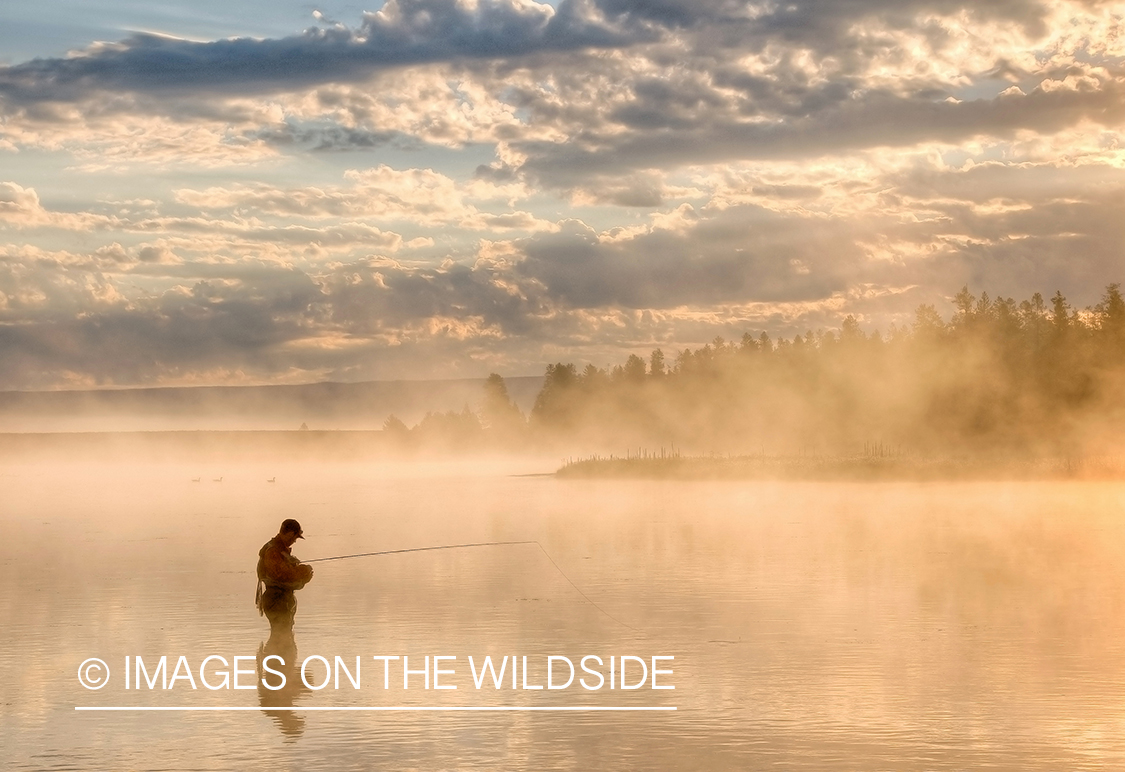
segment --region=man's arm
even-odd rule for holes
[[[278,586],[288,589],[301,589],[312,577],[313,571],[311,566],[301,563],[295,558],[277,549],[270,549],[264,556],[264,565],[267,584]]]

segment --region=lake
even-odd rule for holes
[[[1111,769],[1125,766],[1125,484],[1064,482],[938,483],[679,482],[562,480],[529,474],[554,468],[550,461],[402,464],[6,464],[0,468],[0,572],[1,740],[7,769],[320,769],[735,770]],[[253,604],[257,552],[287,516],[299,519],[307,536],[292,551],[303,559],[438,545],[527,540],[539,542],[407,553],[315,563],[314,580],[300,592],[289,654],[361,666],[361,684],[306,688],[292,670],[285,689],[267,690],[257,681],[256,658],[271,632]],[[548,656],[588,661],[608,681],[608,658],[627,656],[634,689],[524,689],[544,682]],[[162,655],[170,672],[184,656],[187,671],[168,688],[124,688],[125,658],[142,656],[148,677]],[[518,658],[520,683],[476,688],[467,657]],[[677,708],[672,710],[324,711],[325,707]],[[204,687],[224,670],[211,656],[243,657],[242,689]],[[109,684],[93,691],[78,683],[79,664],[96,656],[110,668]],[[75,707],[239,707],[241,711],[75,711]],[[436,666],[454,689],[424,688]],[[409,656],[410,689],[403,689],[401,661],[372,658]],[[670,671],[651,689],[653,658]],[[331,672],[310,658],[313,686]]]

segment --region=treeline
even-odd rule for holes
[[[459,448],[476,448],[487,446],[509,449],[522,449],[532,442],[533,432],[526,417],[510,396],[503,378],[494,372],[486,379],[479,408],[475,411],[467,405],[460,411],[430,412],[412,429],[395,415],[390,415],[383,424],[383,432],[402,446],[413,446]]]
[[[1047,302],[1038,294],[1023,302],[962,290],[955,298],[948,322],[934,306],[919,306],[913,324],[867,335],[852,315],[843,320],[839,331],[823,331],[775,341],[765,333],[743,335],[740,341],[716,340],[694,351],[686,349],[668,356],[658,348],[645,359],[635,355],[611,369],[560,363],[547,366],[544,383],[526,419],[509,399],[501,376],[490,375],[480,411],[430,415],[411,431],[389,418],[387,429],[416,437],[492,438],[494,442],[538,445],[555,443],[605,449],[677,447],[692,452],[722,451],[778,454],[855,453],[876,444],[912,452],[1069,454],[1116,453],[1125,418],[1125,304],[1118,284],[1111,284],[1097,306],[1078,311],[1058,292]]]

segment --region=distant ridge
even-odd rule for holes
[[[378,430],[390,413],[413,425],[426,413],[477,408],[483,393],[484,378],[467,379],[375,381],[349,383],[329,382],[289,385],[239,386],[185,386],[39,391],[0,391],[0,432],[164,431],[185,430],[275,430],[296,429],[303,423],[314,429]],[[542,376],[517,376],[505,379],[511,397],[527,413],[543,383]]]

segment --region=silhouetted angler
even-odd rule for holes
[[[313,567],[302,563],[291,554],[291,548],[297,539],[303,539],[302,529],[298,521],[286,518],[282,523],[278,534],[261,548],[257,568],[258,584],[256,594],[256,603],[260,613],[269,619],[271,626],[271,635],[278,627],[291,629],[296,608],[295,591],[305,586],[313,576]]]

